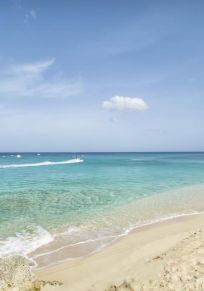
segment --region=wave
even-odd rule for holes
[[[82,159],[76,158],[77,159],[72,159],[64,161],[58,162],[44,161],[46,162],[33,163],[17,164],[0,165],[0,169],[3,168],[3,169],[8,168],[14,168],[31,167],[45,166],[56,165],[71,164],[78,163],[82,163],[83,161]]]
[[[44,257],[48,257],[51,255],[57,254],[58,252],[58,259],[53,261],[52,262],[52,258],[49,263],[45,265],[49,266],[65,261],[78,259],[84,257],[84,255],[80,256],[76,256],[74,255],[70,257],[66,257],[62,259],[59,259],[60,257],[59,253],[64,250],[70,248],[74,248],[72,247],[87,245],[98,242],[98,244],[91,250],[90,248],[90,250],[87,254],[91,255],[100,251],[109,245],[117,241],[121,238],[126,236],[133,231],[140,229],[160,223],[177,219],[184,217],[193,216],[203,215],[204,211],[193,211],[195,212],[183,213],[177,213],[167,216],[162,217],[160,218],[137,224],[130,225],[126,228],[122,229],[120,233],[116,234],[111,234],[103,236],[103,235],[99,237],[91,239],[91,238],[84,240],[79,241],[75,243],[67,244],[63,246],[57,248],[53,250],[43,252],[35,255],[30,258],[34,263],[35,261],[35,266],[39,269],[43,268],[43,266],[39,266],[37,262],[38,258]]]
[[[40,226],[29,226],[24,230],[20,232],[16,233],[16,235],[11,237],[9,237],[5,240],[4,241],[0,241],[0,257],[15,255],[20,255],[25,257],[31,261],[36,265],[35,261],[30,258],[28,258],[28,254],[34,251],[40,247],[49,243],[53,241],[54,239],[52,235],[46,230]]]
[[[86,255],[75,256],[73,252],[73,256],[66,256],[65,257],[63,253],[63,259],[60,260],[61,252],[69,248],[78,247],[82,247],[88,245],[90,246],[87,254],[92,254],[96,253],[100,251],[109,245],[117,241],[121,238],[127,236],[131,232],[138,229],[149,226],[159,223],[176,219],[188,216],[192,216],[203,215],[204,211],[194,211],[187,213],[177,213],[159,218],[150,220],[145,222],[136,224],[132,224],[122,229],[120,233],[116,234],[110,233],[106,235],[103,234],[98,236],[98,237],[85,239],[80,240],[74,243],[68,243],[60,247],[42,252],[33,255],[33,251],[34,252],[43,246],[45,246],[53,242],[57,239],[59,234],[52,234],[40,226],[36,226],[32,225],[28,227],[22,231],[15,234],[15,236],[9,237],[6,240],[0,241],[0,257],[4,257],[18,255],[25,257],[30,262],[33,267],[40,269],[44,266],[52,265],[63,261],[74,260],[80,258],[82,258]],[[80,228],[73,226],[72,225],[68,232],[71,230],[70,235],[73,235],[72,231],[76,232],[80,232]],[[45,265],[41,265],[38,260],[43,257],[47,259]],[[56,256],[57,253],[57,260],[56,257],[53,261],[52,255]],[[97,243],[94,247],[90,247],[93,243]]]

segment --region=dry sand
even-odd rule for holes
[[[204,215],[180,218],[142,228],[133,232],[124,238],[99,253],[95,254],[83,259],[75,261],[62,263],[36,272],[38,278],[46,281],[50,281],[54,280],[63,284],[60,286],[54,286],[46,285],[41,289],[45,291],[104,291],[129,290],[133,291],[144,290],[204,290]]]
[[[29,271],[26,264],[18,264],[19,258],[13,265],[13,275],[6,278],[12,278],[12,285],[6,287],[0,290],[25,291],[29,290],[56,291],[114,291],[171,290],[181,291],[186,290],[204,290],[204,215],[199,215],[180,218],[144,227],[133,232],[124,238],[100,252],[85,258],[79,260],[66,262],[40,270],[35,272],[35,277]],[[0,284],[5,271],[10,275],[10,263],[3,268],[0,268]],[[33,283],[29,285],[26,281],[26,274]]]

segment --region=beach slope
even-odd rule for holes
[[[49,282],[54,281],[60,283],[51,285],[47,284],[43,287],[43,291],[84,291],[143,290],[204,290],[204,215],[199,215],[174,219],[141,228],[129,234],[129,235],[100,252],[85,258],[79,260],[66,262],[40,270],[36,271],[37,279]]]

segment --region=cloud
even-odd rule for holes
[[[27,23],[31,20],[35,20],[37,17],[37,15],[35,10],[32,9],[26,13],[25,16],[25,22]]]
[[[11,108],[10,108],[5,105],[1,105],[0,103],[0,117],[3,116],[12,115],[15,111]]]
[[[103,101],[102,106],[103,108],[108,109],[124,110],[129,109],[136,110],[140,110],[140,111],[148,109],[148,106],[143,99],[136,97],[129,97],[119,96],[115,96],[111,98],[109,99],[111,100]]]
[[[52,98],[65,97],[77,94],[81,92],[81,82],[78,80],[72,80],[64,78],[62,74],[54,75],[50,74],[50,70],[56,60],[53,59],[43,61],[30,63],[17,64],[8,66],[0,75],[0,97],[33,97]]]
[[[10,73],[16,74],[27,73],[25,74],[30,74],[34,76],[34,75],[38,75],[42,73],[46,70],[51,66],[54,64],[55,60],[53,59],[49,59],[49,60],[38,62],[32,63],[28,63],[15,65],[11,65],[9,69]]]

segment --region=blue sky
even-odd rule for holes
[[[204,151],[204,113],[204,32],[203,1],[177,0],[148,1],[122,0],[85,1],[71,0],[43,0],[1,0],[0,7],[0,151],[183,151]]]

